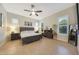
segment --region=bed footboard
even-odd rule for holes
[[[26,44],[34,42],[40,40],[42,37],[42,35],[38,35],[34,36],[26,37],[22,38],[22,43],[23,45]]]

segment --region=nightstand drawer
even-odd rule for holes
[[[21,38],[20,35],[20,33],[12,33],[11,36],[11,40],[16,40]]]

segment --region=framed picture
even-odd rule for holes
[[[0,13],[0,27],[2,27],[2,13]]]
[[[29,26],[32,26],[32,22],[29,22]]]
[[[27,26],[32,26],[32,22],[29,22],[25,21],[24,25]]]

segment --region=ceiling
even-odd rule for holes
[[[67,8],[71,7],[71,6],[75,4],[69,3],[32,3],[33,4],[35,5],[35,10],[42,10],[44,12],[39,13],[39,16],[34,16],[36,15],[29,16],[29,12],[24,11],[24,9],[31,9],[31,6],[30,8],[31,3],[8,3],[2,3],[3,7],[5,8],[7,12],[9,12],[21,15],[26,17],[30,17],[36,19],[43,19],[43,18],[53,14]]]

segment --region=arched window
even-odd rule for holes
[[[67,35],[68,33],[68,16],[63,16],[65,17],[60,17],[58,21],[58,33],[63,35]]]

